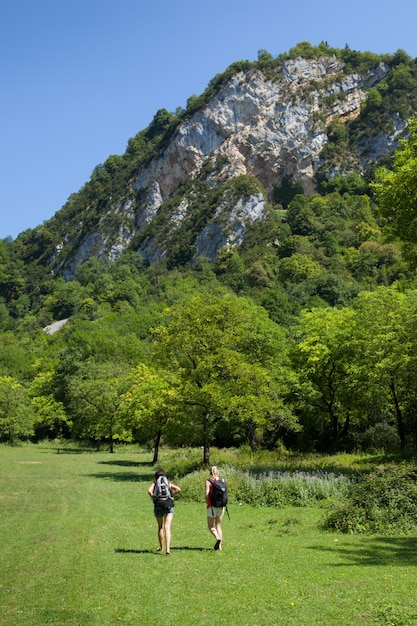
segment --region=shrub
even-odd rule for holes
[[[394,535],[405,534],[417,530],[417,471],[401,466],[376,471],[362,477],[354,487],[346,502],[329,513],[323,524],[324,529],[335,530],[346,533]]]
[[[359,434],[357,438],[357,443],[360,448],[370,450],[397,450],[400,444],[397,429],[396,427],[385,422],[377,422],[377,423],[368,427],[364,432]]]
[[[255,474],[228,466],[222,466],[221,474],[226,479],[231,503],[243,503],[255,506],[273,506],[277,507],[294,506],[313,506],[328,500],[339,500],[347,497],[351,486],[351,481],[345,476],[337,476],[331,473],[321,472],[289,472],[271,471]],[[208,475],[207,471],[199,470],[189,474],[181,480],[181,497],[187,500],[200,501],[204,500],[204,483]]]
[[[173,450],[165,449],[164,450],[164,459],[157,463],[156,465],[163,467],[167,474],[174,482],[191,473],[196,471],[202,467],[201,450],[193,448],[180,448]]]

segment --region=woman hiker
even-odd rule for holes
[[[224,512],[224,506],[216,506],[213,502],[213,482],[217,482],[221,481],[218,468],[217,466],[212,466],[210,472],[210,478],[206,480],[205,487],[205,496],[207,508],[207,516],[208,528],[210,532],[216,540],[214,547],[214,550],[222,550],[222,530],[221,525]]]
[[[173,495],[181,491],[180,487],[168,481],[164,470],[160,469],[155,472],[155,479],[148,488],[148,493],[154,502],[154,513],[158,526],[158,539],[159,545],[158,552],[162,552],[164,547],[164,538],[165,540],[165,548],[167,557],[171,554],[170,550],[171,540],[171,525],[174,513],[174,502]]]

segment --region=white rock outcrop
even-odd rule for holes
[[[273,79],[267,78],[261,70],[252,68],[232,76],[205,106],[180,124],[161,153],[138,171],[131,183],[131,191],[137,196],[136,204],[130,202],[112,209],[118,215],[125,213],[127,220],[123,228],[111,233],[104,228],[105,218],[100,221],[97,231],[89,233],[65,267],[71,274],[77,265],[92,255],[115,259],[136,235],[146,232],[164,205],[174,197],[185,183],[198,179],[213,188],[241,175],[254,176],[261,182],[270,202],[275,188],[280,185],[284,177],[301,184],[306,194],[315,192],[315,175],[321,163],[320,154],[327,141],[326,128],[332,119],[348,120],[358,116],[369,88],[383,79],[389,68],[382,63],[366,76],[343,73],[344,65],[335,58],[330,57],[317,60],[298,58],[285,61]],[[223,245],[236,245],[244,239],[246,226],[263,217],[266,200],[261,196],[237,199],[232,206],[228,205],[229,214],[226,219],[222,201],[198,234],[194,243],[198,253],[213,258]],[[137,251],[152,264],[167,254],[166,245],[155,235],[145,237]],[[405,127],[399,119],[393,137],[382,136],[373,140],[372,146],[363,146],[363,153],[376,158],[394,147],[396,137]],[[167,217],[166,229],[179,230],[189,214],[189,201],[184,196]],[[214,165],[211,170],[205,169],[208,159]]]

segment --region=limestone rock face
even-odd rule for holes
[[[250,174],[258,177],[269,193],[282,176],[297,174],[307,189],[312,187],[311,179],[319,162],[319,155],[327,140],[325,127],[333,117],[350,118],[359,115],[361,104],[366,98],[366,89],[383,78],[388,69],[379,65],[377,76],[364,77],[353,75],[337,78],[344,65],[330,58],[319,61],[300,59],[284,62],[281,82],[268,81],[260,71],[238,74],[214,97],[208,105],[180,126],[165,152],[140,173],[133,184],[136,189],[149,189],[158,181],[162,202],[166,201],[188,178],[196,176],[206,158],[228,157],[229,167],[227,175]],[[308,91],[308,98],[304,97],[306,90],[313,80],[317,82],[317,89]],[[316,120],[315,113],[320,113],[322,120],[319,124]],[[326,105],[325,100],[334,97],[332,104]],[[333,77],[333,82],[327,83],[329,77]]]
[[[115,259],[135,236],[142,235],[137,251],[151,264],[167,255],[174,234],[192,219],[193,201],[191,195],[181,194],[182,187],[194,181],[204,182],[209,190],[218,188],[242,175],[256,177],[267,194],[252,194],[229,198],[223,195],[194,239],[195,253],[213,259],[223,246],[237,245],[243,241],[247,226],[264,217],[266,203],[272,201],[274,189],[281,184],[284,177],[300,184],[307,195],[315,192],[315,176],[321,164],[321,153],[328,140],[326,128],[334,118],[345,121],[358,117],[370,87],[378,84],[390,69],[382,63],[368,75],[344,74],[344,65],[335,58],[328,57],[319,60],[298,58],[284,61],[280,73],[271,78],[254,68],[236,74],[227,81],[205,106],[183,121],[160,153],[137,172],[130,183],[132,192],[138,200],[111,207],[111,211],[126,218],[124,228],[109,229],[104,215],[94,232],[88,233],[71,256],[64,264],[67,274],[72,274],[76,266],[90,256],[104,255]],[[397,136],[405,129],[405,123],[399,119],[395,121],[395,131],[391,136],[381,135],[358,146],[359,158],[357,165],[365,167],[370,158],[375,160],[395,149]],[[164,223],[144,237],[169,201]]]
[[[231,210],[228,204],[219,205],[213,220],[206,225],[196,239],[197,256],[201,255],[211,260],[215,259],[219,250],[226,246],[233,246],[238,245],[243,242],[245,231],[245,226],[263,217],[265,209],[265,203],[261,193],[256,196],[251,196],[245,200],[240,199]]]

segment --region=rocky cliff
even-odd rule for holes
[[[128,190],[119,197],[109,199],[94,225],[86,233],[82,219],[71,236],[56,246],[53,259],[54,271],[71,277],[78,265],[91,256],[104,256],[115,260],[127,246],[132,247],[150,264],[174,253],[180,258],[184,246],[188,251],[187,262],[202,254],[213,261],[221,247],[237,245],[244,241],[246,226],[262,219],[274,199],[274,193],[284,179],[298,184],[308,196],[316,191],[316,175],[323,164],[322,152],[328,141],[328,127],[335,119],[344,124],[358,117],[371,89],[378,87],[390,71],[388,63],[380,62],[364,74],[346,73],[345,65],[333,55],[318,59],[287,59],[272,73],[253,66],[232,75],[202,107],[182,119],[158,153],[137,169],[129,179]],[[361,172],[370,164],[391,153],[407,124],[399,114],[391,114],[392,124],[389,132],[375,132],[357,142],[351,151],[348,163],[333,164],[326,173],[327,178],[354,169]]]

